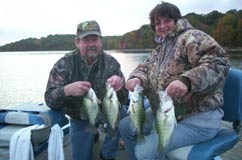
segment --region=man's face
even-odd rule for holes
[[[96,35],[91,35],[87,36],[81,39],[76,39],[76,45],[78,49],[79,47],[80,53],[81,55],[88,59],[95,59],[101,51],[102,49],[102,41],[100,37]]]

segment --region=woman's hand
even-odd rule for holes
[[[141,85],[141,80],[138,78],[133,78],[131,79],[130,79],[126,82],[125,87],[127,90],[132,91],[133,91],[136,85]]]
[[[182,82],[179,80],[175,80],[173,81],[167,86],[166,91],[169,96],[174,97],[181,97],[185,95],[188,91],[188,89],[186,85]]]

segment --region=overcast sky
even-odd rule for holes
[[[161,1],[159,0],[37,0],[0,0],[0,46],[12,42],[18,41],[22,39],[33,38],[40,38],[52,34],[75,34],[77,24],[83,21],[92,19],[97,20],[101,27],[102,34],[105,36],[110,35],[122,35],[130,31],[138,29],[144,24],[148,24],[149,22],[148,16],[151,9]],[[200,14],[206,14],[215,10],[224,13],[231,9],[242,10],[242,0],[165,0],[178,6],[181,11],[182,15],[193,12]]]

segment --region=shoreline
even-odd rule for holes
[[[119,52],[128,53],[151,53],[151,51],[155,48],[148,48],[144,49],[104,49],[104,51],[111,51],[119,53]],[[25,51],[19,51],[15,50],[17,51],[0,51],[0,53],[3,52],[47,52],[51,51],[62,52],[67,52],[71,50],[33,50],[29,51],[31,50]],[[242,53],[242,47],[234,48],[222,47],[224,48],[226,52],[231,52],[235,54],[239,54]]]
[[[140,52],[145,53],[149,53],[154,49],[114,49],[111,51],[118,52],[131,53],[142,53]]]
[[[149,53],[154,49],[113,49],[109,51],[119,52],[130,53],[140,53],[142,53],[140,52],[145,53]],[[226,52],[231,52],[235,54],[237,54],[242,53],[242,47],[235,48],[231,48],[223,47]]]

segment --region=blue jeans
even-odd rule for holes
[[[95,134],[88,132],[84,131],[88,125],[88,121],[87,120],[75,119],[70,119],[70,136],[72,152],[72,156],[73,160],[91,160],[92,158],[92,153],[94,142],[94,140]],[[107,133],[103,144],[103,145],[101,149],[101,152],[104,158],[110,159],[116,157],[118,153],[118,149],[120,137],[120,134],[118,128],[117,128],[115,132],[115,137],[110,137]],[[123,106],[121,110],[120,108],[120,119],[126,116],[127,116],[127,112]]]
[[[130,117],[127,117],[121,120],[119,127],[120,134],[125,143],[125,150],[128,154],[129,160],[153,160],[166,159],[165,157],[168,152],[184,146],[195,144],[204,141],[208,140],[214,137],[217,133],[218,129],[211,128],[211,129],[200,127],[185,123],[179,122],[173,133],[173,136],[169,145],[167,146],[166,151],[163,152],[163,155],[159,155],[157,151],[158,141],[157,133],[153,128],[154,115],[151,109],[147,109],[146,114],[146,120],[144,126],[143,131],[145,135],[145,142],[137,144],[136,133],[135,129],[131,121]]]

